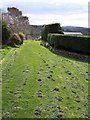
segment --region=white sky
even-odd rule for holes
[[[26,14],[29,18],[30,22],[30,24],[35,24],[39,25],[51,23],[55,23],[56,22],[61,23],[61,26],[75,26],[88,27],[88,4],[89,0],[44,0],[46,1],[42,0],[1,0],[0,2],[0,6],[3,10],[7,8],[8,7],[16,7],[22,11],[25,16]]]

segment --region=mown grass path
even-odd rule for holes
[[[32,41],[28,41],[23,44],[20,48],[15,48],[8,53],[4,58],[2,62],[2,114],[3,117],[18,118],[71,118],[83,118],[87,117],[88,113],[88,63],[73,60],[60,56],[58,56],[52,53],[47,49],[42,46],[40,46],[39,42]]]

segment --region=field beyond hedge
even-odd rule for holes
[[[6,53],[8,54],[3,55],[2,64],[2,114],[3,118],[8,118],[6,117],[15,118],[87,118],[88,114],[88,63],[79,61],[77,61],[60,56],[58,56],[54,54],[47,49],[42,46],[40,46],[40,42],[32,41],[27,41],[19,48],[10,48],[9,52]]]

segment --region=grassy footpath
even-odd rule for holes
[[[87,117],[88,113],[87,112],[88,106],[87,108],[88,98],[88,63],[73,60],[60,56],[58,56],[52,53],[47,49],[42,46],[39,45],[39,42],[32,41],[28,41],[23,44],[20,48],[15,48],[10,51],[4,58],[2,61],[2,95],[3,93],[2,100],[2,117],[23,118],[62,118],[60,117],[67,118],[83,118]]]

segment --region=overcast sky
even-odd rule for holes
[[[29,17],[30,24],[37,25],[41,25],[51,23],[60,23],[62,27],[63,26],[75,26],[88,27],[88,4],[89,0],[1,0],[0,3],[0,7],[2,10],[6,10],[7,7],[16,7],[22,11],[23,13],[23,15],[25,15]]]

